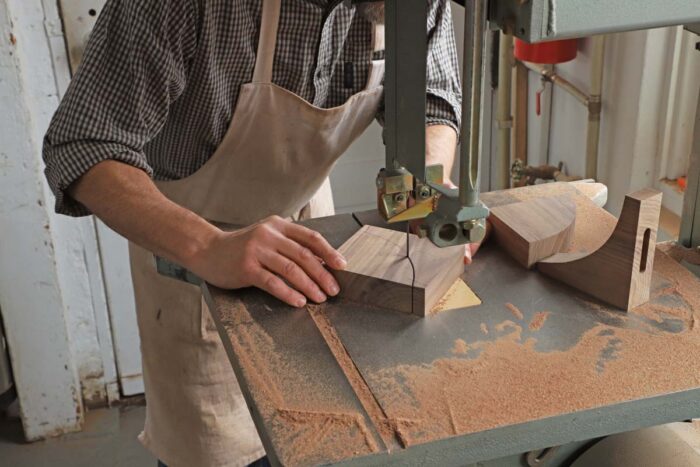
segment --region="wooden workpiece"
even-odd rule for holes
[[[645,189],[629,195],[625,199],[619,220],[613,233],[601,248],[592,252],[579,252],[559,253],[538,263],[538,268],[541,272],[614,306],[627,311],[648,301],[652,275],[657,231],[661,206],[661,193],[655,190]]]
[[[415,235],[373,226],[363,226],[337,250],[347,259],[347,267],[342,271],[333,271],[341,289],[341,298],[375,307],[389,309],[425,317],[464,271],[464,246],[458,246],[439,249],[426,238],[420,238]],[[409,241],[410,261],[407,256],[407,240]]]
[[[541,198],[494,207],[489,218],[493,228],[493,235],[501,247],[506,251],[519,263],[529,269],[541,260],[568,249],[573,241],[576,213],[575,204],[571,199],[565,196]]]
[[[494,244],[486,244],[462,277],[484,302],[478,306],[439,313],[427,320],[403,313],[378,313],[375,308],[339,299],[305,310],[292,309],[258,290],[224,291],[205,285],[204,293],[272,465],[419,465],[464,465],[643,427],[700,417],[700,380],[700,281],[658,247],[654,265],[650,301],[625,314],[538,272],[523,269]],[[571,251],[595,251],[605,244],[617,221],[568,184],[553,184],[483,194],[482,199],[490,208],[546,196],[569,195],[587,221],[576,223]],[[308,222],[338,248],[361,227],[351,215],[342,215]],[[355,217],[369,220],[370,214]]]

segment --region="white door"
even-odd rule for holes
[[[114,232],[101,222],[97,221],[97,233],[107,299],[118,377],[122,395],[127,396],[143,393],[143,386],[140,347],[128,256],[127,243],[125,239]],[[61,12],[71,64],[71,69],[75,71],[82,57],[84,49],[93,26],[106,0],[60,0]]]
[[[144,389],[142,371],[140,345],[136,316],[133,287],[131,280],[127,241],[104,224],[97,220],[97,230],[103,268],[103,279],[105,284],[107,303],[108,303],[116,363],[122,395],[127,396],[143,393]]]

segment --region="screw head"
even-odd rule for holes
[[[397,203],[403,203],[406,199],[405,195],[402,193],[397,193],[394,197],[394,201]]]

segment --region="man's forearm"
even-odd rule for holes
[[[451,183],[451,175],[456,151],[457,141],[457,135],[453,128],[445,125],[431,125],[426,128],[426,166],[438,164],[443,164],[445,182]]]
[[[86,207],[113,229],[125,237],[157,254],[187,266],[211,241],[221,231],[194,213],[170,201],[160,192],[147,174],[139,169],[120,162],[108,160],[96,165],[70,187],[69,194]]]
[[[105,161],[96,165],[71,186],[69,193],[117,232],[154,253],[174,261],[190,270],[206,281],[222,288],[233,289],[254,286],[264,290],[293,306],[305,306],[307,297],[316,302],[322,302],[340,292],[337,282],[324,266],[342,270],[346,264],[344,258],[318,233],[275,216],[264,219],[254,225],[232,232],[224,232],[194,213],[168,200],[142,170],[114,161]]]

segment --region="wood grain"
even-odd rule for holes
[[[415,268],[415,280],[412,266],[406,257],[406,233],[370,226],[364,226],[339,248],[339,252],[344,255],[348,262],[347,269],[333,272],[341,287],[341,297],[364,304],[423,316],[427,315],[436,303],[463,272],[464,246],[443,248],[438,248],[427,239],[422,239],[412,234],[409,236],[410,256]]]
[[[560,253],[538,263],[538,269],[545,274],[570,285],[618,308],[629,310],[648,301],[653,267],[656,240],[662,196],[657,190],[645,189],[629,195],[625,199],[620,217],[613,233],[601,248],[593,252]]]
[[[572,242],[575,228],[576,208],[574,201],[565,196],[539,198],[492,208],[490,219],[495,239],[503,249],[507,252],[519,263],[527,268],[531,268],[539,261],[569,248]]]

